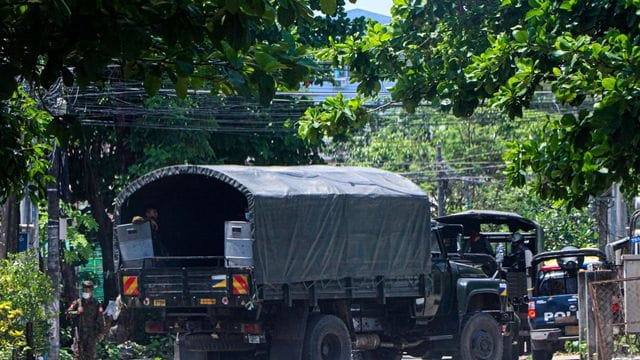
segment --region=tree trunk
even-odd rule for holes
[[[113,241],[112,237],[113,233],[112,222],[108,214],[102,195],[99,190],[97,170],[93,164],[92,159],[99,157],[100,144],[92,144],[85,148],[85,153],[83,159],[84,175],[86,190],[88,201],[92,210],[92,214],[99,226],[97,235],[101,248],[103,264],[103,271],[104,277],[103,281],[105,301],[112,300],[117,296],[117,290],[114,275]]]
[[[8,254],[18,252],[19,234],[19,203],[17,197],[14,195],[9,195],[2,207],[2,216],[0,224],[0,259],[6,258]]]
[[[67,308],[72,302],[78,298],[79,290],[77,286],[77,280],[78,280],[73,267],[69,265],[62,261],[61,266],[61,271],[63,287],[63,293],[62,297],[64,308]]]

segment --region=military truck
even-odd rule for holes
[[[532,284],[531,263],[532,257],[544,249],[544,233],[539,224],[518,214],[514,213],[491,210],[470,210],[440,217],[436,219],[439,223],[448,224],[458,224],[462,226],[463,230],[461,238],[459,242],[456,261],[479,266],[488,274],[500,270],[500,278],[506,279],[508,286],[508,299],[519,319],[519,330],[514,334],[513,345],[514,349],[511,353],[514,359],[519,355],[530,352],[530,345],[528,319],[528,298],[531,294]],[[470,244],[474,233],[480,241],[486,242],[491,248],[490,253],[473,253]],[[499,269],[492,265],[491,260],[495,258],[500,248],[503,252]]]
[[[146,310],[145,330],[150,333],[173,333],[176,337],[174,359],[234,358],[307,359],[398,359],[404,354],[432,359],[447,353],[465,359],[501,359],[503,352],[503,338],[510,338],[515,319],[506,302],[506,282],[486,276],[480,269],[451,261],[446,249],[447,227],[431,226],[429,199],[419,187],[399,175],[376,169],[321,166],[278,167],[206,166],[181,165],[158,169],[132,182],[116,199],[114,252],[121,300],[133,311]],[[153,230],[149,223],[131,223],[134,216],[142,216],[150,206],[159,212]]]

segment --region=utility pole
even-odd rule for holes
[[[48,214],[47,236],[48,240],[47,267],[47,273],[52,282],[53,288],[53,299],[49,306],[48,310],[51,316],[50,322],[49,345],[49,350],[47,355],[47,359],[54,360],[59,360],[60,344],[60,281],[61,277],[60,270],[60,255],[59,222],[60,213],[59,204],[59,190],[60,160],[60,150],[54,142],[52,156],[51,166],[49,174],[54,180],[47,184]]]
[[[445,184],[443,166],[442,161],[442,157],[441,144],[437,144],[436,151],[436,158],[437,180],[438,214],[439,217],[445,215]]]

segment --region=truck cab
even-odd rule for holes
[[[489,276],[499,270],[499,277],[507,281],[508,287],[508,302],[518,316],[519,322],[519,329],[513,333],[513,349],[512,353],[514,358],[529,351],[529,331],[527,319],[527,299],[531,287],[530,266],[531,258],[542,250],[544,246],[544,234],[539,224],[518,214],[492,210],[471,210],[435,218],[439,223],[462,225],[463,231],[458,242],[457,261],[482,268]],[[502,258],[498,268],[495,261],[498,249],[502,249]],[[471,242],[475,240],[486,243],[483,247],[472,247]],[[474,253],[473,248],[484,250],[484,253]]]

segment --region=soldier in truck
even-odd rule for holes
[[[159,225],[158,221],[159,213],[157,207],[153,205],[148,205],[145,209],[145,216],[134,216],[131,221],[134,224],[139,225],[148,222],[150,226],[151,230],[152,242],[153,240],[154,253],[157,255],[163,256],[167,254],[167,250],[163,244],[159,234]]]
[[[151,227],[152,233],[154,237],[156,236],[159,228],[158,223],[158,212],[157,207],[150,205],[146,207],[144,217],[140,216],[134,216],[131,222],[135,224],[141,224],[145,222],[149,222]]]
[[[480,233],[476,230],[472,230],[469,239],[469,248],[468,252],[473,253],[479,253],[486,254],[491,256],[495,256],[493,249],[486,238],[482,237]]]
[[[511,245],[511,249],[510,253],[506,257],[503,265],[506,267],[510,267],[517,271],[523,271],[530,266],[530,261],[532,254],[527,245],[524,236],[520,233],[516,232],[512,234]]]

